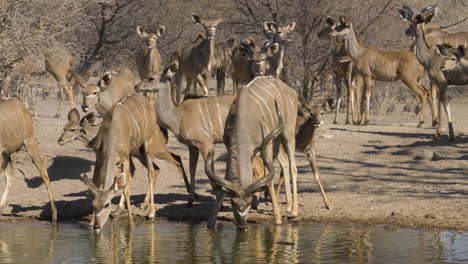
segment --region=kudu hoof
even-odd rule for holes
[[[438,126],[438,122],[437,121],[433,121],[432,123],[432,127],[437,127]]]

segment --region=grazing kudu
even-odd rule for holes
[[[217,89],[217,95],[221,95],[225,94],[225,84],[226,76],[230,70],[231,66],[232,47],[235,40],[234,38],[230,38],[225,42],[218,42],[215,44],[215,48],[212,65],[212,69],[216,71]]]
[[[295,218],[298,214],[297,185],[297,172],[294,154],[295,150],[295,129],[298,107],[298,97],[294,90],[275,77],[268,76],[266,77],[258,77],[241,89],[232,106],[228,115],[223,139],[229,153],[225,178],[215,175],[213,163],[213,152],[211,152],[205,164],[205,170],[211,181],[220,187],[226,189],[231,199],[232,208],[237,227],[241,229],[246,229],[247,220],[254,193],[268,184],[272,200],[275,223],[281,223],[281,216],[279,211],[272,181],[274,174],[274,168],[271,162],[279,151],[278,159],[285,174],[286,188],[289,188],[290,177],[292,174],[293,194],[292,204],[287,204],[287,211]],[[258,148],[262,148],[262,159],[267,164],[268,176],[253,182],[252,159]],[[214,227],[217,215],[224,198],[224,191],[218,191],[217,204],[208,222],[208,227]],[[275,137],[279,133],[278,139],[269,144],[266,139]],[[263,138],[266,133],[270,134],[267,138]]]
[[[256,77],[265,75],[267,70],[267,59],[273,56],[278,52],[279,44],[275,43],[271,44],[267,43],[264,47],[259,47],[251,37],[242,41],[235,46],[232,53],[232,60],[233,72],[232,76],[233,80],[233,86],[234,94],[236,93],[240,85],[245,85],[251,81]]]
[[[136,62],[140,79],[141,80],[154,77],[153,76],[161,70],[161,64],[162,66],[161,57],[159,51],[156,45],[157,43],[157,39],[162,36],[165,30],[165,26],[161,26],[156,33],[149,33],[139,26],[138,26],[136,30],[138,35],[143,38],[147,39],[147,45],[142,48],[139,52],[137,56]],[[147,93],[146,95],[148,100],[153,104],[155,99],[155,93]]]
[[[342,95],[342,81],[344,81],[347,89],[347,112],[345,124],[349,124],[354,123],[355,112],[354,103],[354,86],[352,85],[353,75],[353,63],[347,52],[344,37],[340,36],[332,36],[329,34],[331,30],[336,24],[334,20],[330,17],[326,17],[326,22],[329,26],[322,30],[318,35],[318,37],[327,39],[329,38],[331,42],[331,67],[333,72],[334,80],[337,92],[336,97],[336,102],[334,124],[337,124],[338,114],[340,110]]]
[[[158,122],[160,126],[170,130],[180,142],[188,146],[189,150],[189,158],[191,182],[191,197],[195,197],[195,175],[200,151],[205,161],[209,152],[213,148],[215,143],[222,143],[225,123],[230,108],[235,96],[233,95],[224,95],[208,97],[192,98],[185,100],[178,106],[172,99],[169,81],[178,70],[178,62],[175,61],[166,66],[161,75],[152,80],[145,80],[136,87],[136,91],[157,91],[158,94],[155,106],[158,117]],[[190,205],[194,200],[189,200]]]
[[[384,51],[374,47],[368,47],[358,40],[352,23],[346,16],[340,16],[339,23],[335,23],[332,18],[327,19],[329,24],[334,23],[331,27],[331,34],[334,36],[343,36],[346,42],[346,51],[353,61],[356,74],[356,94],[360,95],[360,90],[364,81],[366,107],[365,112],[365,119],[361,122],[361,97],[356,95],[357,111],[358,115],[357,122],[366,125],[370,123],[370,96],[372,88],[372,79],[380,81],[391,82],[402,80],[404,84],[410,88],[420,97],[422,110],[419,115],[419,121],[417,126],[421,127],[424,121],[424,112],[428,93],[425,87],[419,82],[424,72],[424,68],[418,61],[415,54],[410,51]]]
[[[46,71],[50,73],[56,81],[60,90],[62,95],[66,93],[69,100],[70,106],[71,109],[75,108],[74,98],[73,91],[73,84],[79,76],[77,74],[74,70],[75,58],[70,54],[64,50],[61,50],[61,52],[51,54],[51,52],[46,53],[44,57],[45,63],[45,67]],[[55,116],[58,117],[61,106],[61,99]]]
[[[200,85],[202,89],[203,96],[208,96],[208,83],[204,80],[210,76],[215,49],[215,42],[216,26],[224,19],[203,19],[193,13],[191,16],[193,23],[202,25],[205,30],[205,36],[199,35],[196,40],[191,43],[187,44],[173,55],[173,58],[179,62],[181,68],[176,77],[177,93],[180,93],[180,87],[183,75],[185,78],[187,83],[184,92],[186,96],[190,93],[193,88],[195,93],[196,83]]]
[[[468,45],[468,32],[449,33],[441,29],[441,27],[428,25],[437,13],[437,5],[424,7],[417,15],[408,5],[399,10],[401,17],[411,23],[406,31],[407,35],[412,36],[416,38],[416,43],[415,48],[417,57],[419,61],[425,68],[428,73],[431,83],[437,85],[439,99],[438,106],[439,111],[438,118],[438,125],[434,137],[438,138],[442,132],[442,119],[441,108],[443,103],[447,117],[449,129],[449,141],[453,141],[454,133],[450,109],[448,94],[448,85],[462,85],[456,73],[450,73],[450,71],[442,72],[441,68],[446,60],[435,53],[435,44],[446,44],[457,47],[460,44]]]
[[[0,118],[0,153],[2,154],[0,157],[0,171],[4,172],[6,183],[4,192],[0,201],[0,208],[5,205],[11,187],[12,179],[15,175],[15,173],[11,158],[11,154],[18,152],[24,146],[30,155],[36,166],[39,170],[42,178],[46,186],[50,201],[52,213],[52,222],[57,223],[57,212],[52,191],[49,177],[45,166],[41,157],[37,142],[34,136],[33,127],[33,122],[31,114],[21,101],[14,99],[7,99],[5,100],[0,100],[0,111],[2,114],[2,118]]]
[[[276,77],[280,77],[282,70],[284,66],[283,64],[283,60],[285,49],[285,45],[287,41],[291,41],[289,34],[294,30],[296,22],[288,23],[282,27],[273,22],[264,22],[264,29],[269,37],[269,42],[273,44],[274,43],[279,43],[279,49],[277,53],[273,56],[268,59],[268,64],[269,66],[266,75],[271,75]]]
[[[130,168],[130,155],[137,157],[143,160],[145,166],[148,170],[149,185],[150,191],[150,205],[148,217],[151,219],[155,216],[154,197],[154,186],[156,179],[152,160],[157,150],[157,127],[155,110],[146,98],[138,94],[133,94],[126,97],[115,105],[112,110],[109,126],[106,130],[102,140],[103,147],[104,160],[103,164],[105,173],[99,173],[101,187],[96,186],[87,175],[83,175],[83,180],[94,196],[93,204],[94,222],[94,229],[99,232],[106,222],[111,210],[111,201],[114,196],[124,189],[125,201],[128,212],[130,224],[133,224],[133,219],[131,211],[130,196],[130,185],[132,178],[132,174]],[[115,176],[120,174],[120,178]]]

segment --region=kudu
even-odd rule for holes
[[[297,116],[295,137],[296,141],[296,152],[307,154],[308,160],[316,181],[319,187],[326,208],[330,210],[330,203],[322,185],[315,155],[315,149],[318,139],[318,130],[321,124],[324,111],[323,106],[314,106],[301,97],[299,97],[299,107]],[[257,166],[256,170],[259,171],[256,175],[264,175],[265,169],[260,159],[256,158],[254,166]],[[281,172],[279,182],[276,191],[276,197],[278,199],[281,186],[284,180],[283,174],[285,173]],[[290,192],[290,190],[286,190],[286,192]]]
[[[264,22],[264,29],[266,33],[269,37],[269,42],[273,44],[274,43],[279,43],[279,49],[275,56],[268,58],[268,64],[269,66],[266,75],[271,75],[276,77],[280,77],[282,71],[284,66],[283,64],[283,60],[285,49],[285,45],[287,41],[291,41],[289,35],[295,28],[296,23],[294,22],[288,23],[283,26],[279,26],[274,22]]]
[[[356,74],[356,111],[358,114],[357,122],[366,125],[370,123],[370,96],[372,88],[372,79],[380,81],[390,82],[402,80],[404,84],[413,90],[420,97],[422,110],[419,115],[419,122],[417,126],[421,127],[424,121],[424,112],[426,104],[428,92],[424,86],[419,82],[424,72],[424,68],[418,61],[415,54],[410,51],[384,51],[374,47],[369,47],[365,45],[358,39],[351,21],[346,16],[341,16],[337,24],[332,18],[326,19],[329,24],[334,23],[331,27],[331,34],[334,36],[341,36],[345,39],[347,52],[353,61]],[[364,81],[366,107],[365,112],[365,119],[361,122],[361,104],[360,91]]]
[[[350,124],[355,121],[354,94],[354,87],[352,83],[353,79],[353,62],[347,52],[345,44],[345,38],[341,36],[331,36],[330,32],[332,28],[336,26],[335,21],[330,17],[326,18],[327,27],[318,33],[318,38],[330,39],[331,61],[331,67],[337,92],[336,97],[336,102],[334,124],[337,124],[338,114],[340,109],[342,96],[342,80],[345,84],[347,89],[347,112],[345,124]]]
[[[238,229],[246,229],[247,220],[252,201],[253,194],[261,188],[268,184],[272,200],[275,223],[281,223],[281,219],[272,182],[274,175],[274,168],[271,162],[279,151],[278,159],[285,174],[286,188],[289,188],[290,175],[292,175],[293,193],[292,205],[287,204],[287,212],[296,217],[298,213],[297,186],[296,182],[297,176],[296,164],[294,155],[295,149],[295,127],[298,108],[298,100],[296,92],[277,78],[270,76],[265,77],[258,77],[241,89],[228,114],[223,140],[229,153],[225,178],[217,176],[214,171],[213,152],[211,152],[205,164],[205,170],[211,181],[221,188],[227,190],[230,197],[235,221]],[[258,148],[262,148],[262,158],[266,163],[269,175],[253,182],[252,159]],[[217,215],[224,198],[224,191],[218,191],[217,203],[208,222],[208,227],[214,227]],[[277,139],[272,144],[268,144],[267,140],[275,138],[279,134]],[[269,134],[264,140],[264,132]]]
[[[213,148],[215,143],[222,143],[225,123],[230,108],[235,96],[233,95],[224,95],[208,97],[192,98],[185,100],[178,106],[172,99],[171,94],[171,88],[169,82],[177,73],[179,64],[176,60],[166,66],[161,75],[151,80],[145,80],[136,87],[136,91],[157,91],[157,98],[155,106],[158,117],[158,122],[160,126],[170,130],[180,142],[188,146],[189,150],[189,157],[192,197],[196,197],[195,190],[195,179],[197,164],[200,151],[204,160],[206,160],[209,152]],[[189,200],[190,205],[194,200]]]
[[[5,205],[12,183],[12,177],[15,177],[15,173],[11,158],[11,154],[18,152],[24,146],[30,155],[39,171],[46,186],[50,201],[52,213],[52,222],[57,223],[57,212],[51,187],[50,181],[47,170],[41,157],[37,142],[34,136],[33,127],[33,122],[31,114],[21,101],[13,99],[0,100],[0,111],[2,114],[0,121],[0,151],[2,154],[0,158],[1,171],[4,172],[6,183],[4,192],[0,201],[0,208]]]
[[[155,74],[161,70],[161,57],[158,49],[156,45],[157,43],[157,39],[162,36],[165,30],[165,26],[161,26],[156,33],[149,33],[139,26],[138,26],[136,30],[138,35],[142,38],[145,38],[147,41],[147,45],[142,48],[138,53],[136,61],[137,66],[140,80],[151,78],[156,75]],[[155,93],[147,93],[146,95],[148,100],[153,104],[155,99]]]
[[[232,55],[233,72],[232,76],[233,80],[233,93],[236,93],[240,85],[246,85],[256,77],[265,75],[267,70],[267,59],[274,56],[278,51],[279,47],[279,43],[266,43],[264,47],[259,47],[251,37],[242,41],[233,48]]]
[[[217,95],[221,95],[225,94],[225,83],[226,77],[229,71],[231,71],[232,63],[231,65],[232,49],[234,44],[235,38],[231,38],[224,42],[218,42],[215,44],[215,48],[212,65],[212,69],[215,70],[216,77],[217,83]]]
[[[174,54],[172,60],[176,60],[179,61],[180,67],[180,72],[179,70],[176,77],[177,91],[177,101],[179,101],[180,86],[182,82],[182,77],[184,75],[187,83],[184,92],[185,96],[191,93],[192,88],[195,93],[196,83],[198,83],[202,89],[203,96],[208,96],[208,84],[206,79],[210,76],[215,49],[215,42],[216,26],[224,19],[203,19],[193,13],[191,16],[193,23],[202,25],[205,30],[205,36],[199,35],[195,41],[186,45]]]
[[[454,133],[450,109],[448,94],[448,85],[464,85],[459,79],[456,72],[444,71],[440,70],[446,60],[435,52],[435,44],[447,44],[453,46],[457,46],[460,44],[468,45],[468,32],[449,33],[445,31],[439,26],[434,26],[428,25],[437,13],[437,5],[428,6],[422,9],[420,13],[416,13],[408,6],[404,5],[403,8],[398,10],[402,18],[410,23],[408,29],[405,31],[407,35],[415,37],[416,41],[415,49],[418,60],[425,68],[428,73],[431,83],[437,86],[439,100],[438,105],[439,112],[438,117],[438,125],[434,137],[438,138],[442,132],[442,119],[441,108],[443,103],[447,118],[449,129],[449,141],[453,141]]]
[[[468,63],[467,48],[462,44],[455,48],[448,46],[436,44],[437,48],[436,50],[439,55],[445,59],[441,69],[444,72],[458,72],[457,76],[461,78],[468,78]]]
[[[76,79],[81,77],[74,71],[75,58],[65,50],[61,49],[60,52],[47,52],[44,56],[45,66],[45,70],[51,74],[56,81],[60,90],[62,95],[66,93],[69,100],[70,105],[70,109],[76,108],[75,107],[73,91],[73,84],[78,80]],[[58,117],[61,106],[62,101],[60,99],[58,108],[55,116]]]
[[[152,160],[157,150],[156,148],[158,139],[157,132],[156,114],[154,109],[148,100],[144,97],[138,94],[133,94],[126,97],[113,107],[109,126],[104,135],[102,144],[104,159],[105,173],[99,173],[101,187],[96,186],[87,175],[83,175],[83,180],[94,196],[93,204],[94,222],[94,229],[99,232],[107,221],[111,208],[110,204],[113,197],[124,189],[125,201],[128,212],[130,224],[133,224],[133,219],[131,211],[130,196],[130,185],[132,178],[132,174],[130,170],[130,155],[137,157],[144,160],[144,164],[148,171],[150,194],[150,205],[148,217],[151,219],[155,216],[154,197],[154,186],[156,179]],[[114,176],[120,174],[119,178]]]

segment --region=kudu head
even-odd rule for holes
[[[84,88],[82,89],[83,97],[82,110],[86,113],[100,101],[100,93],[106,91],[110,86],[115,75],[119,73],[116,71],[108,71],[100,79],[97,84],[90,84],[80,85]]]
[[[284,129],[284,122],[276,101],[275,102],[276,111],[279,119],[279,126],[270,132],[267,136],[263,138],[260,148],[256,149],[253,154],[254,155],[260,150],[263,161],[268,170],[268,174],[264,177],[255,181],[247,186],[243,186],[239,183],[241,176],[237,170],[227,166],[233,171],[225,173],[231,173],[236,180],[233,182],[217,175],[214,170],[214,150],[210,151],[205,162],[205,171],[212,183],[222,188],[222,191],[227,192],[230,197],[233,213],[237,228],[241,230],[247,230],[247,221],[249,212],[255,192],[259,191],[273,180],[275,172],[274,166],[268,156],[266,148],[270,141],[279,135]],[[232,162],[232,153],[229,153],[230,158],[227,162]],[[263,127],[260,125],[262,135],[263,137]]]
[[[179,69],[179,65],[178,61],[172,61],[164,67],[162,71],[147,79],[143,80],[135,86],[134,90],[137,92],[159,92],[161,87],[167,83],[172,81],[176,73]]]
[[[352,32],[353,28],[353,26],[351,20],[346,16],[339,16],[339,21],[335,21],[333,18],[329,17],[326,18],[326,21],[330,28],[330,34],[333,36],[341,36],[345,37]]]
[[[100,232],[107,221],[112,209],[112,205],[111,200],[115,197],[121,195],[125,187],[126,183],[125,173],[121,173],[120,176],[115,178],[110,188],[106,189],[103,187],[98,188],[89,177],[85,173],[82,177],[83,182],[87,186],[94,197],[92,203],[94,220],[94,224],[93,228],[96,232]]]
[[[431,5],[423,8],[419,13],[415,12],[416,11],[407,5],[405,3],[402,7],[397,10],[399,14],[402,19],[408,22],[408,27],[405,31],[405,34],[409,37],[416,38],[417,34],[417,28],[418,24],[428,24],[437,13],[437,5]]]
[[[318,128],[322,123],[323,114],[325,113],[324,107],[310,104],[306,99],[301,96],[298,96],[299,100],[298,117],[311,125],[316,128]]]
[[[436,44],[436,51],[438,55],[445,59],[440,69],[443,71],[458,71],[462,72],[464,68],[468,70],[468,58],[466,58],[466,50],[463,44],[459,45],[456,49],[450,46]]]
[[[269,38],[271,43],[281,43],[285,41],[291,41],[290,34],[295,28],[296,23],[295,22],[287,23],[283,26],[279,26],[274,22],[265,21],[264,24],[264,30],[265,32]]]
[[[68,112],[68,121],[63,128],[63,132],[61,136],[60,136],[58,140],[58,144],[63,146],[64,145],[79,138],[81,136],[86,134],[86,128],[89,126],[93,126],[97,125],[96,122],[96,115],[92,112],[80,119],[80,115],[77,109],[74,108]]]
[[[263,47],[259,47],[252,38],[243,40],[240,44],[240,51],[241,55],[245,57],[248,62],[249,71],[253,76],[253,78],[265,75],[267,68],[267,58],[277,53],[279,49],[279,43],[272,43],[266,42]]]
[[[217,26],[224,18],[210,19],[203,19],[197,15],[196,14],[192,14],[191,16],[192,18],[192,22],[195,24],[199,24],[203,26],[205,30],[206,36],[208,40],[214,39],[214,38],[216,34],[216,30]]]
[[[146,38],[147,40],[147,47],[150,49],[152,49],[156,47],[157,39],[162,36],[165,30],[165,28],[166,27],[162,26],[158,29],[156,33],[149,33],[139,26],[137,26],[136,30],[138,35],[143,38]]]

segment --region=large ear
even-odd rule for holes
[[[337,24],[336,23],[336,22],[332,17],[328,16],[327,17],[325,20],[326,23],[331,27]]]
[[[94,195],[95,194],[98,192],[98,188],[96,186],[92,181],[87,175],[88,174],[83,174],[82,176],[82,180],[84,183]]]
[[[276,23],[267,21],[265,21],[264,24],[264,28],[266,32],[271,33],[276,33],[277,29],[277,27]]]
[[[288,23],[286,27],[286,29],[289,31],[287,32],[292,32],[295,28],[296,23],[294,22],[290,22],[292,23]]]
[[[179,63],[178,61],[174,61],[170,63],[164,68],[164,69],[162,73],[164,75],[168,78],[172,78],[179,69]]]
[[[75,108],[74,108],[70,110],[68,114],[68,121],[77,122],[79,122],[80,118],[80,115],[77,109]]]
[[[217,25],[224,20],[224,17],[220,18],[219,17],[216,21],[215,19],[215,24]]]
[[[349,25],[350,23],[350,19],[346,16],[340,16],[339,19],[340,23],[343,24]]]
[[[99,81],[98,85],[101,91],[105,91],[111,83],[112,81],[112,72],[106,72],[103,76]]]
[[[157,32],[157,36],[160,37],[162,36],[165,31],[165,26],[161,26],[158,30]]]
[[[233,47],[236,40],[235,38],[229,38],[226,43],[228,44],[226,45],[230,48],[231,48]]]
[[[458,50],[461,56],[464,57],[465,57],[466,53],[466,50],[464,44],[461,44],[458,46]]]
[[[272,56],[278,52],[279,48],[279,44],[278,43],[274,43],[270,45],[267,48],[267,54],[268,56]]]
[[[115,197],[116,196],[121,195],[125,188],[127,183],[126,179],[126,175],[123,171],[119,176],[120,177],[116,177],[112,186],[111,185],[111,189]]]
[[[87,82],[85,78],[84,78],[79,74],[77,72],[73,71],[73,78],[76,82],[77,83],[82,87],[86,87],[86,82]],[[88,77],[89,79],[89,76]]]
[[[97,124],[96,125],[97,118],[93,111],[85,116],[80,120],[80,126],[81,128],[85,128],[88,124],[92,126],[96,126]]]
[[[148,36],[146,31],[142,28],[139,26],[137,26],[136,30],[138,35],[141,37],[146,38],[148,37],[146,36]]]
[[[436,51],[441,57],[445,57],[449,55],[448,54],[447,50],[445,46],[440,44],[436,44]]]
[[[403,20],[411,21],[412,16],[409,12],[408,10],[402,9],[397,9],[398,12],[400,16]]]
[[[426,7],[429,8],[429,9],[423,12],[424,11],[421,11],[421,15],[422,13],[424,17],[424,23],[426,24],[430,23],[433,17],[437,14],[438,8],[435,4],[434,6]]]
[[[191,15],[192,21],[194,24],[202,24],[202,19],[197,15],[192,13]]]

